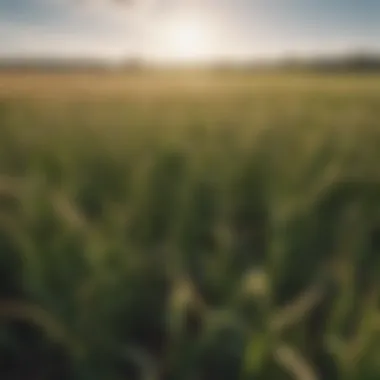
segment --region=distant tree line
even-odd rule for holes
[[[373,72],[380,71],[380,55],[360,54],[355,54],[342,57],[335,57],[304,59],[293,59],[283,60],[278,66],[288,69],[308,69],[316,71],[348,72]]]
[[[211,70],[223,72],[232,71],[254,71],[269,70],[302,71],[327,72],[337,73],[342,72],[359,72],[363,73],[380,72],[380,54],[350,54],[352,55],[340,56],[297,58],[292,57],[275,60],[248,60],[244,62],[238,62],[231,60],[219,61],[205,65]],[[154,66],[142,59],[133,57],[114,63],[106,59],[64,58],[0,58],[0,70],[11,71],[64,71],[120,71],[131,72],[142,71]]]

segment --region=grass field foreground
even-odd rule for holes
[[[374,380],[380,378],[380,81],[379,76],[317,75],[190,74],[90,75],[86,74],[0,74],[0,379],[116,379],[225,379]]]

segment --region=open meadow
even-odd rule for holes
[[[266,379],[327,380],[378,380],[380,374],[380,75],[177,72],[126,73],[0,73],[0,379],[5,380],[236,380]]]

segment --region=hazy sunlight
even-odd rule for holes
[[[176,15],[162,23],[159,28],[157,45],[156,46],[156,56],[161,59],[173,61],[181,61],[190,62],[207,60],[213,53],[214,47],[213,34],[213,30],[210,26],[210,22],[200,17],[189,15],[185,14]]]

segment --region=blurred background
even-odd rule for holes
[[[380,28],[380,3],[375,1],[241,0],[0,0],[0,378],[7,380],[182,380],[231,379],[375,380],[380,378]]]

